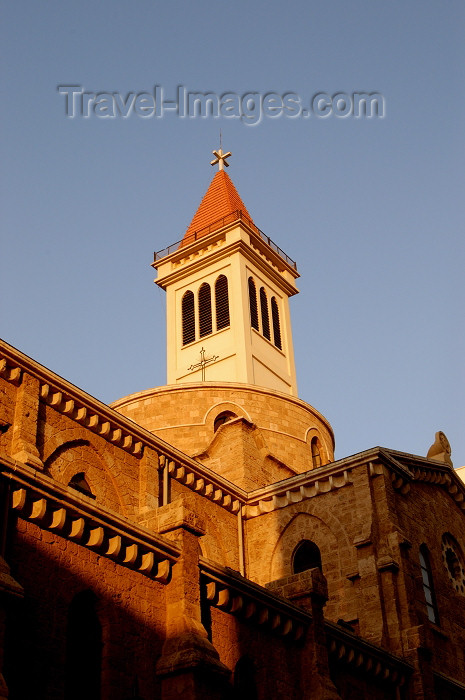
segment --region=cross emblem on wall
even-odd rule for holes
[[[206,365],[215,361],[220,357],[215,355],[209,358],[205,358],[205,349],[202,347],[200,351],[200,355],[201,359],[199,363],[191,365],[188,369],[188,371],[193,371],[201,367],[201,381],[205,381],[205,371]]]

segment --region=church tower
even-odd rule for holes
[[[211,165],[219,166],[182,240],[155,254],[153,266],[158,272],[156,283],[167,292],[167,385],[144,390],[113,402],[114,408],[244,490],[250,491],[326,464],[334,459],[334,436],[330,424],[315,408],[298,398],[289,306],[289,298],[298,292],[295,283],[298,275],[295,263],[257,227],[226,171],[228,156],[219,148]]]
[[[219,381],[255,385],[297,396],[297,388],[289,304],[289,298],[298,292],[294,282],[298,276],[295,263],[256,226],[225,169],[230,153],[224,153],[220,147],[212,164],[219,166],[182,240],[155,255],[153,266],[158,272],[156,283],[167,292],[167,381],[168,385],[204,381]]]

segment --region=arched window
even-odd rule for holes
[[[264,287],[260,287],[260,305],[262,325],[263,335],[270,341],[270,329],[269,316],[267,296]]]
[[[320,467],[322,463],[321,456],[320,442],[317,436],[313,436],[311,440],[310,446],[311,450],[312,464],[313,468]]]
[[[216,432],[221,425],[232,420],[237,417],[233,412],[229,411],[224,411],[217,416],[214,421],[214,432]]]
[[[295,549],[292,556],[292,569],[294,574],[299,573],[314,568],[322,569],[321,554],[319,548],[313,541],[307,540],[302,540]]]
[[[240,658],[237,662],[234,671],[234,683],[235,697],[239,700],[258,700],[258,694],[255,676],[256,676],[255,662],[249,656],[245,655]]]
[[[273,340],[276,347],[282,349],[281,333],[280,326],[279,311],[277,302],[275,297],[271,297],[271,302],[272,325],[273,329]]]
[[[216,281],[215,286],[215,297],[216,319],[216,331],[227,327],[230,325],[229,306],[228,283],[227,277],[224,275],[220,275]]]
[[[100,623],[95,609],[96,597],[91,591],[87,590],[76,595],[70,605],[68,613],[66,656],[65,700],[100,700],[101,680],[102,643],[102,633]]]
[[[428,617],[431,622],[438,624],[438,614],[434,590],[433,583],[432,573],[430,564],[428,548],[424,543],[420,547],[419,557],[420,561],[423,588],[427,610]]]
[[[84,471],[74,475],[69,482],[68,486],[91,498],[96,498],[92,491],[85,477]]]
[[[254,281],[252,277],[249,277],[248,281],[249,295],[250,314],[251,322],[251,326],[258,331],[259,329],[258,313],[257,298],[256,289]]]
[[[200,287],[198,294],[199,327],[199,334],[201,338],[212,333],[212,319],[211,296],[211,292],[210,285],[204,282]]]
[[[194,296],[193,291],[187,291],[182,298],[182,325],[183,345],[193,342],[195,339],[195,319]]]

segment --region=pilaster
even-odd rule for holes
[[[360,634],[364,637],[377,644],[381,644],[385,633],[382,602],[381,598],[376,558],[376,528],[373,516],[373,502],[370,483],[369,465],[363,464],[352,471],[352,475],[356,504],[356,512],[359,525],[358,532],[353,543],[357,551],[357,584],[360,597],[359,613]]]
[[[157,518],[159,502],[159,466],[160,456],[156,451],[149,447],[145,446],[140,462],[139,471],[139,516],[138,520],[140,524],[149,529],[157,529]]]
[[[201,622],[199,560],[199,544],[198,539],[205,531],[201,518],[189,508],[185,499],[181,498],[159,509],[159,532],[170,538],[180,547],[182,552],[172,571],[172,578],[166,589],[166,637],[162,655],[157,665],[157,673],[162,679],[162,700],[178,698],[185,700],[221,700],[231,671],[219,660],[219,654],[208,639],[207,633]]]
[[[19,385],[16,397],[12,441],[12,457],[32,467],[42,469],[43,465],[37,447],[37,429],[39,405],[39,397],[40,387],[39,380],[27,373],[23,371],[21,384]]]
[[[302,700],[340,700],[340,697],[330,677],[326,634],[325,629],[323,609],[328,599],[328,590],[326,578],[317,567],[267,584],[267,589],[284,596],[310,613],[313,621],[308,628],[302,653],[301,682]]]

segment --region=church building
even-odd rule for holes
[[[425,700],[465,699],[465,485],[453,469],[447,437],[439,431],[426,457],[375,446],[335,462],[333,429],[325,416],[298,396],[289,299],[297,293],[297,264],[257,226],[226,171],[230,154],[218,149],[212,162],[217,170],[183,238],[155,255],[156,284],[167,293],[167,385],[131,394],[108,406],[0,340],[0,700]]]

